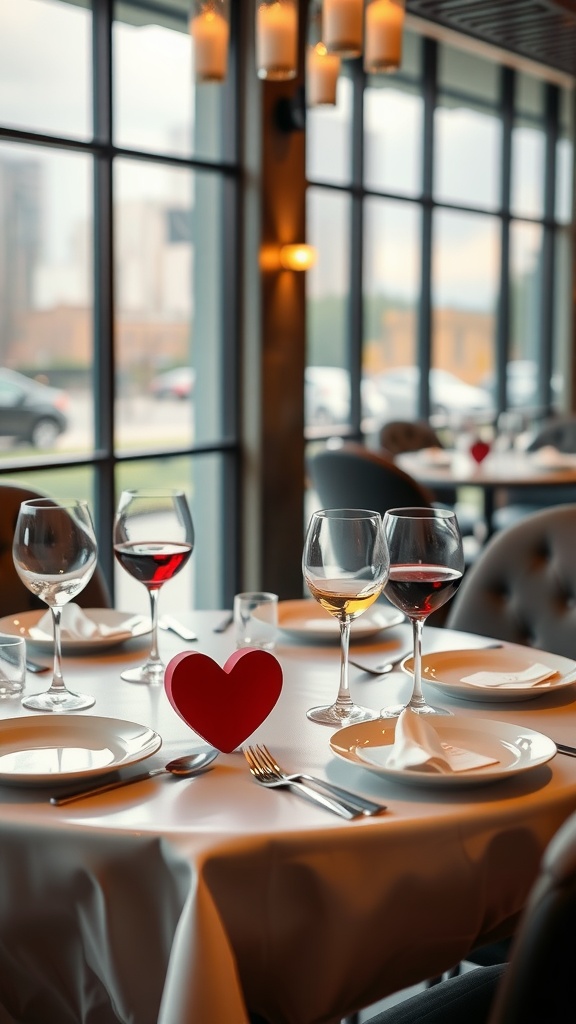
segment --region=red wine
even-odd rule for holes
[[[388,581],[384,592],[392,603],[412,618],[425,618],[452,597],[458,587],[462,577],[462,572],[438,565],[415,564],[396,564],[391,567]]]
[[[155,589],[171,578],[185,566],[192,552],[192,545],[184,543],[140,542],[128,542],[116,545],[114,549],[116,557],[124,569],[140,582],[151,589]]]

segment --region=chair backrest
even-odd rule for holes
[[[442,448],[443,446],[436,432],[427,421],[412,421],[394,420],[386,423],[382,426],[379,438],[381,447],[392,455],[398,454],[409,451],[415,451],[429,447],[437,447]]]
[[[508,966],[499,985],[487,1024],[561,1024],[574,1018],[575,991],[573,970],[576,959],[576,814],[572,814],[561,827],[547,847],[537,881],[533,887],[515,937]]]
[[[310,457],[307,464],[310,480],[318,496],[321,506],[325,508],[361,508],[373,510],[383,514],[392,507],[432,507],[432,497],[428,491],[391,461],[380,456],[357,444],[346,443],[338,448],[326,447]]]
[[[24,611],[39,609],[46,610],[46,605],[31,593],[21,581],[15,569],[12,554],[12,546],[15,527],[21,502],[32,499],[47,496],[39,492],[15,485],[0,484],[0,617]],[[109,588],[98,565],[91,579],[75,601],[83,607],[111,607]]]
[[[492,537],[467,573],[451,604],[446,623],[450,628],[474,632],[508,641],[532,646],[571,658],[576,656],[576,503],[548,508],[529,514]]]
[[[545,423],[530,443],[527,450],[532,451],[550,445],[562,452],[571,453],[576,453],[576,416],[565,416],[563,417],[556,417]]]

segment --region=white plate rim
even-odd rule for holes
[[[138,740],[138,733],[142,734],[141,745],[136,749],[126,752],[123,757],[117,757],[107,765],[62,772],[43,772],[15,773],[3,771],[0,766],[0,784],[19,786],[57,785],[96,776],[103,776],[146,759],[159,750],[162,744],[162,737],[150,727],[126,720],[96,716],[69,715],[56,717],[52,714],[0,719],[0,756],[28,748],[19,745],[19,736],[29,734],[32,739],[29,749],[33,750],[34,735],[38,739],[45,737],[51,746],[57,745],[58,736],[62,737],[63,747],[67,737],[77,740],[74,745],[80,748],[89,736],[115,739],[122,742],[122,732],[134,734],[134,739]]]
[[[448,696],[472,702],[495,703],[508,702],[518,702],[536,699],[570,686],[576,684],[576,661],[554,654],[535,649],[504,645],[500,648],[487,648],[452,649],[447,651],[429,652],[422,656],[422,681]],[[556,669],[561,675],[550,680],[547,686],[505,687],[484,687],[462,682],[452,682],[432,677],[428,672],[430,661],[436,662],[442,658],[451,659],[461,658],[463,663],[462,674],[466,674],[481,667],[488,670],[495,667],[489,663],[504,653],[521,660],[516,671],[527,667],[531,663],[540,662]],[[405,674],[412,676],[412,672],[408,667],[413,658],[409,654],[400,665]],[[483,666],[476,664],[465,667],[465,659],[488,662]]]
[[[143,637],[151,632],[151,625],[149,617],[142,615],[140,623],[132,628],[131,637],[124,635],[73,639],[62,637],[62,653],[89,653],[117,646],[131,639]],[[42,610],[28,610],[23,612],[0,618],[0,633],[10,636],[24,637],[26,643],[40,652],[53,653],[53,639],[35,639],[29,635],[29,629],[37,624],[46,612]],[[94,619],[97,624],[99,620],[108,625],[134,618],[134,613],[125,612],[110,608],[83,608],[84,613]]]
[[[449,717],[439,717],[434,724],[439,732],[449,734],[461,730],[488,738],[491,746],[499,743],[503,749],[516,748],[520,739],[538,743],[542,753],[532,759],[523,756],[521,750],[516,764],[501,768],[496,764],[456,773],[442,774],[423,771],[396,769],[378,765],[361,757],[357,748],[383,736],[393,738],[396,719],[380,719],[347,726],[334,733],[330,739],[331,750],[339,758],[371,771],[388,780],[410,786],[451,789],[490,784],[510,779],[547,763],[558,752],[554,741],[544,734],[517,724],[468,716],[453,715]],[[371,746],[390,746],[391,743],[373,742]],[[457,743],[452,736],[451,741]]]
[[[339,629],[336,619],[323,610],[314,600],[307,598],[281,601],[278,605],[278,629],[289,636],[305,639],[328,642],[339,642]],[[404,614],[391,606],[375,605],[370,608],[351,625],[351,640],[367,638],[405,622]],[[296,622],[292,625],[282,621],[283,614],[292,610],[301,614],[295,616]],[[315,627],[305,623],[323,622],[326,615],[326,625]],[[312,616],[304,614],[309,608],[312,612]],[[374,616],[381,616],[380,622],[374,620]]]

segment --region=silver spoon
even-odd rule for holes
[[[172,774],[178,777],[191,777],[201,773],[214,761],[219,752],[212,748],[206,748],[189,755],[183,756],[170,761],[163,767],[152,769],[133,776],[82,790],[77,790],[49,798],[52,805],[61,806],[79,800],[119,788],[163,774]]]
[[[390,672],[406,657],[412,652],[410,651],[406,651],[385,662],[374,666],[370,666],[359,663],[352,659],[349,659],[349,663],[364,672],[368,674],[379,676]]]

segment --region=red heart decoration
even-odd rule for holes
[[[481,463],[485,457],[490,453],[490,446],[486,441],[478,440],[470,447],[470,453],[477,463]]]
[[[282,669],[276,658],[269,652],[254,648],[245,648],[235,652],[221,668],[211,657],[199,652],[184,652],[174,657],[167,665],[165,675],[165,689],[169,700],[177,714],[207,742],[221,751],[228,753],[237,748],[267,717],[275,706],[282,689]]]

